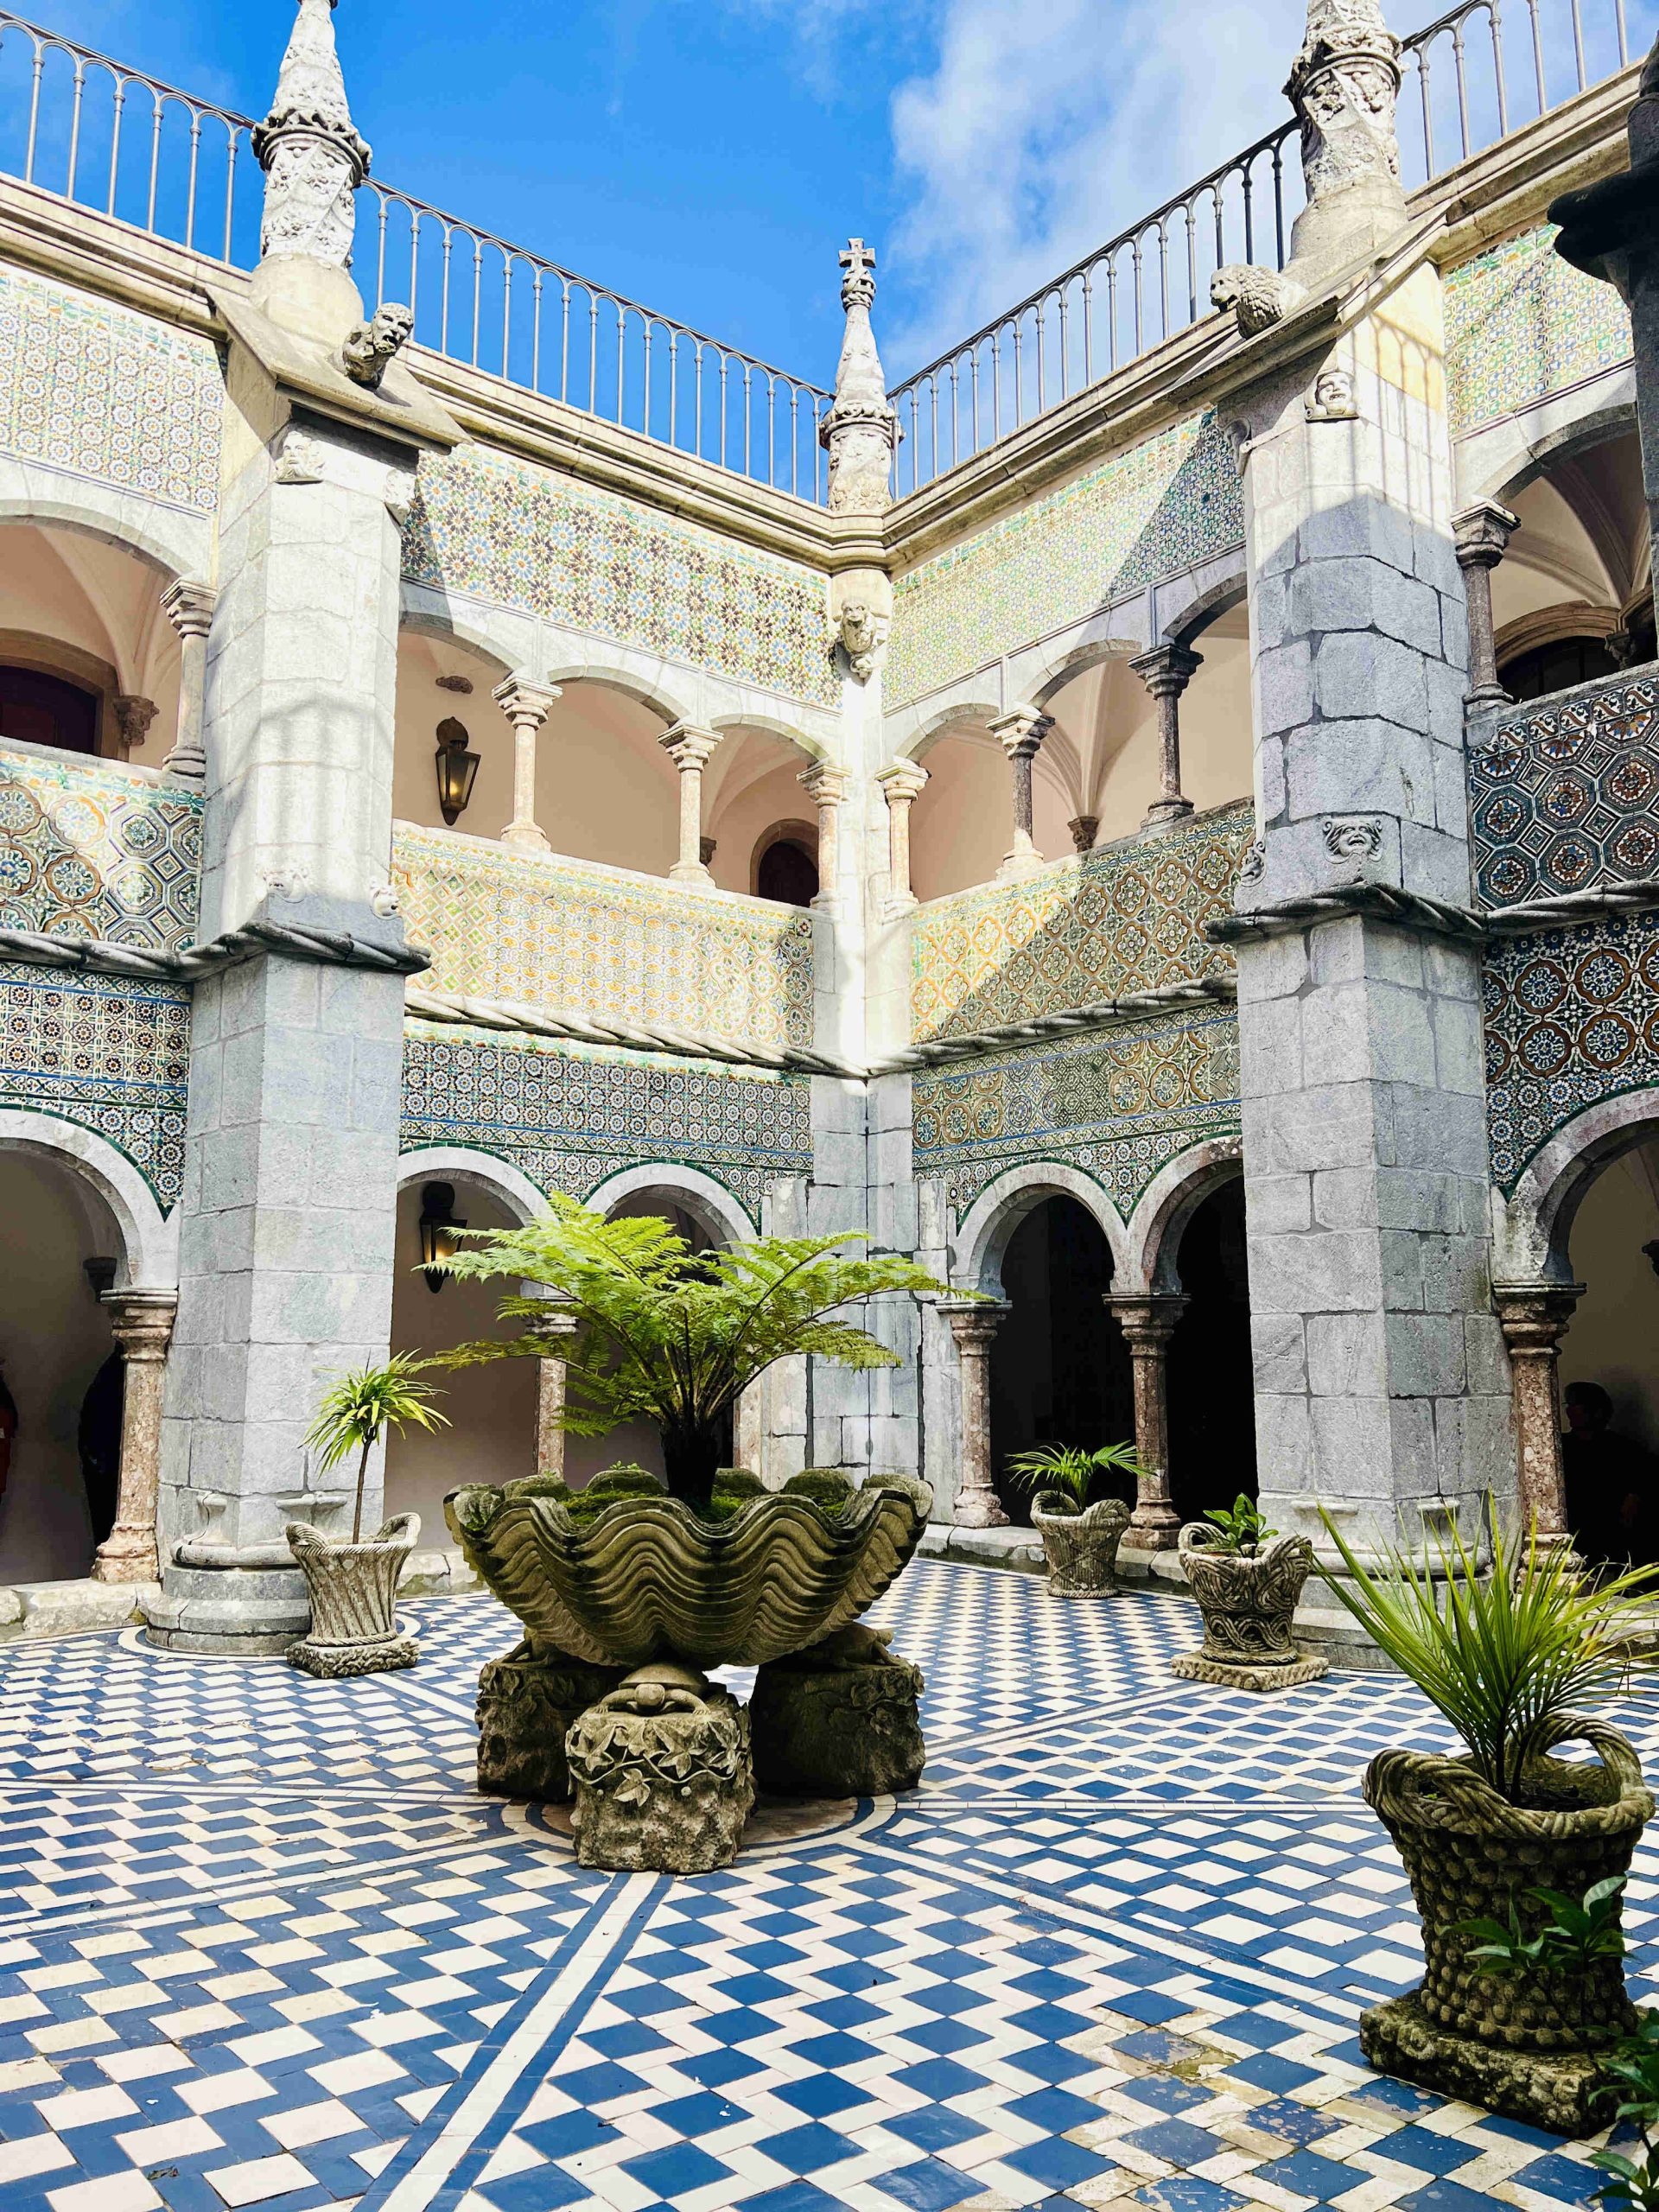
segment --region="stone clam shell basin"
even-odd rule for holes
[[[907,1477],[871,1476],[835,1511],[789,1491],[750,1498],[723,1521],[704,1520],[669,1496],[625,1497],[584,1521],[535,1483],[465,1486],[445,1499],[446,1518],[466,1556],[496,1596],[525,1624],[532,1649],[568,1654],[593,1664],[636,1669],[668,1656],[702,1670],[723,1665],[760,1665],[804,1649],[857,1619],[895,1580],[918,1547],[932,1503],[929,1486]]]

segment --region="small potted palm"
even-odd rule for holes
[[[435,1390],[420,1377],[425,1361],[401,1353],[380,1365],[344,1373],[322,1398],[306,1444],[319,1453],[319,1470],[325,1472],[358,1453],[351,1542],[335,1542],[312,1524],[297,1520],[286,1523],[285,1536],[308,1586],[313,1618],[308,1635],[289,1648],[290,1663],[311,1674],[333,1679],[412,1666],[418,1656],[415,1638],[398,1632],[395,1600],[404,1567],[419,1536],[419,1516],[402,1514],[385,1522],[375,1537],[362,1540],[362,1521],[368,1457],[384,1433],[412,1427],[429,1430],[448,1424],[431,1402]]]
[[[1287,1689],[1319,1679],[1327,1672],[1327,1662],[1306,1653],[1292,1640],[1292,1620],[1315,1557],[1306,1537],[1274,1533],[1248,1495],[1240,1493],[1231,1508],[1211,1509],[1202,1522],[1184,1525],[1178,1538],[1180,1563],[1200,1610],[1205,1632],[1202,1648],[1172,1661],[1173,1670],[1179,1676],[1264,1694]]]
[[[1006,1470],[1012,1488],[1029,1497],[1032,1523],[1041,1535],[1049,1569],[1050,1591],[1063,1597],[1108,1597],[1113,1594],[1116,1554],[1131,1517],[1129,1506],[1111,1492],[1090,1503],[1090,1494],[1119,1475],[1137,1481],[1141,1471],[1133,1445],[1126,1442],[1087,1450],[1066,1446],[1041,1446],[1008,1459]]]
[[[1646,1567],[1593,1585],[1568,1548],[1494,1531],[1490,1567],[1456,1535],[1420,1561],[1385,1550],[1379,1566],[1363,1565],[1326,1518],[1345,1573],[1321,1569],[1338,1596],[1383,1652],[1450,1721],[1465,1747],[1458,1756],[1389,1748],[1370,1761],[1363,1791],[1404,1859],[1422,1925],[1426,1972],[1419,1987],[1361,2016],[1360,2044],[1374,2067],[1535,2126],[1578,2135],[1605,2124],[1599,2096],[1610,2055],[1639,2024],[1624,1981],[1619,1921],[1623,1882],[1654,1803],[1630,1743],[1591,1715],[1626,1687],[1632,1667],[1652,1662],[1639,1612],[1649,1622],[1656,1570]],[[1553,1754],[1567,1743],[1586,1746],[1589,1759],[1563,1759]]]

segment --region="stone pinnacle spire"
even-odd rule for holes
[[[370,149],[353,125],[335,46],[332,15],[334,0],[299,0],[297,15],[283,61],[271,111],[252,134],[252,150],[267,175],[261,245],[264,259],[300,258],[340,270],[349,270],[353,232],[353,194],[369,168]]]
[[[1339,245],[1355,252],[1363,250],[1368,232],[1377,244],[1406,219],[1394,111],[1402,78],[1399,42],[1387,26],[1378,0],[1309,0],[1304,41],[1284,88],[1300,121],[1308,209],[1298,222],[1294,251],[1299,259],[1314,251]]]
[[[844,273],[840,294],[846,317],[843,341],[836,373],[835,401],[820,428],[820,439],[829,454],[829,507],[834,512],[880,515],[890,503],[893,455],[900,434],[896,413],[887,399],[885,379],[868,315],[875,293],[874,252],[855,238],[839,256]]]

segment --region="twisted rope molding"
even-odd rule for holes
[[[69,968],[93,973],[190,982],[272,951],[308,962],[410,976],[430,967],[431,954],[418,947],[391,948],[351,935],[261,920],[250,923],[203,945],[173,952],[129,947],[110,941],[0,928],[0,956],[29,964]]]
[[[1379,883],[1354,884],[1213,919],[1204,925],[1204,933],[1213,944],[1235,944],[1296,932],[1327,919],[1356,914],[1388,921],[1467,944],[1478,944],[1491,938],[1525,935],[1551,927],[1569,926],[1611,914],[1645,912],[1659,906],[1659,877],[1645,879],[1495,908],[1469,909]]]
[[[405,996],[405,1013],[424,1020],[543,1036],[556,1039],[628,1047],[639,1051],[707,1058],[785,1071],[861,1077],[865,1071],[802,1046],[774,1047],[658,1022],[631,1023],[541,1008],[520,1001],[484,998],[440,990],[410,988]]]
[[[957,1037],[925,1040],[873,1064],[866,1072],[872,1076],[909,1071],[1056,1036],[1115,1027],[1128,1020],[1191,1005],[1231,1004],[1236,998],[1236,980],[1230,975],[1188,978],[1153,988]]]

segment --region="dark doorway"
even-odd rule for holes
[[[769,846],[760,859],[755,879],[758,897],[803,907],[809,906],[819,889],[819,876],[816,859],[804,847],[792,839],[781,839]]]
[[[1111,1284],[1112,1258],[1103,1233],[1084,1207],[1069,1197],[1057,1196],[1039,1205],[1017,1228],[1003,1256],[1001,1282],[1010,1306],[993,1343],[990,1363],[992,1470],[1004,1505],[1018,1521],[1028,1521],[1028,1502],[1005,1482],[1007,1459],[1038,1445],[1059,1444],[1088,1448],[1134,1437],[1131,1366],[1123,1337],[1102,1301]]]
[[[1211,1507],[1230,1503],[1242,1491],[1254,1497],[1256,1491],[1255,1438],[1243,1178],[1227,1180],[1199,1205],[1185,1225],[1176,1257],[1182,1290],[1191,1300],[1169,1343],[1167,1373],[1170,1469],[1173,1504],[1184,1522],[1199,1518]]]
[[[96,753],[99,702],[97,695],[67,680],[28,669],[0,665],[0,737],[87,754]]]

